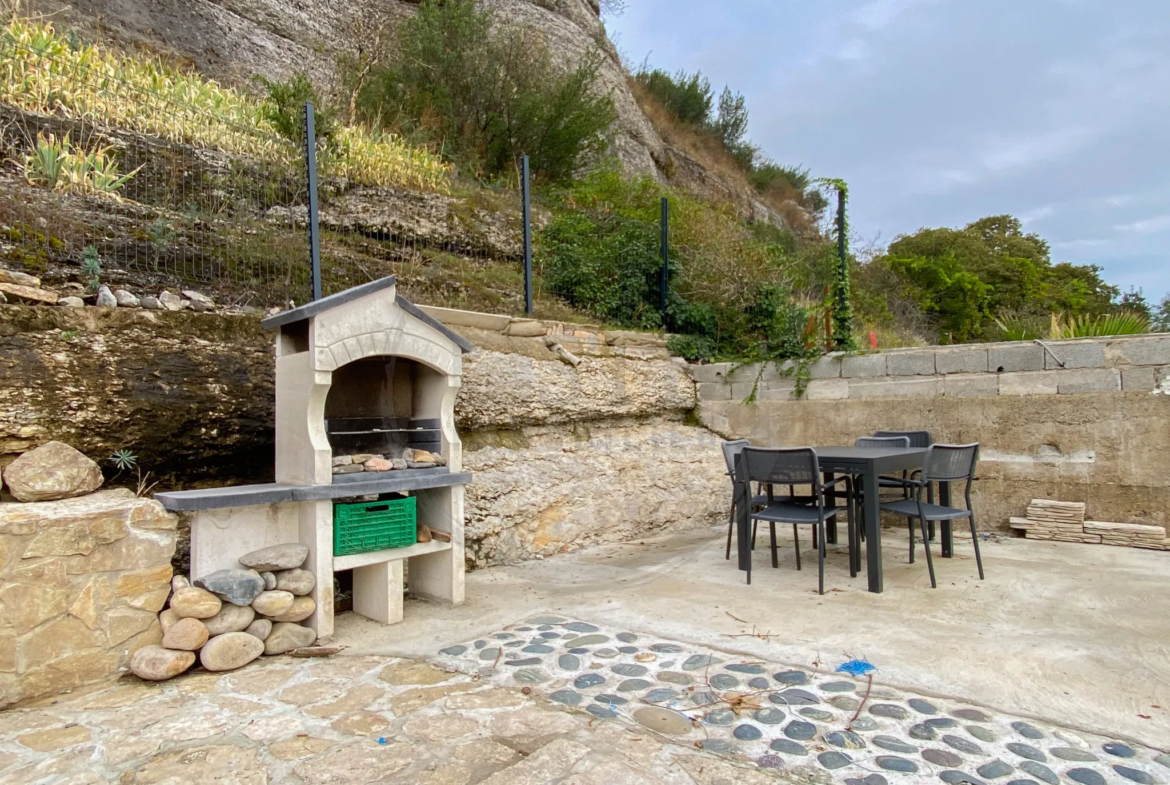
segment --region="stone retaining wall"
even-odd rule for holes
[[[64,692],[81,685],[111,678],[122,672],[136,649],[161,642],[162,634],[157,615],[169,597],[177,519],[152,500],[138,498],[128,490],[117,489],[62,501],[0,504],[0,708],[19,701]]]
[[[982,446],[976,501],[981,527],[1007,529],[1011,516],[1022,516],[1031,498],[1085,502],[1092,520],[1163,524],[1170,518],[1170,395],[1163,394],[1170,385],[1170,334],[1048,342],[1043,345],[1020,343],[905,349],[867,355],[827,357],[812,366],[804,398],[796,398],[794,382],[773,368],[714,365],[691,367],[700,399],[700,419],[713,430],[729,438],[748,438],[762,445],[840,445],[882,429],[929,429],[937,442],[980,442]],[[745,404],[759,375],[757,402]]]

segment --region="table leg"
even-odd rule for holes
[[[749,492],[751,484],[737,481],[734,485],[734,492],[736,516],[737,548],[738,568],[749,572],[749,583],[750,581],[750,567],[751,551],[749,518],[751,497]]]
[[[953,531],[952,520],[940,521],[941,527],[942,553],[943,558],[949,558],[953,557],[954,550],[953,545]],[[939,502],[941,506],[951,506],[951,484],[948,482],[939,482]]]
[[[867,534],[866,551],[868,581],[869,591],[880,594],[884,589],[882,566],[881,526],[878,476],[876,470],[871,467],[864,472],[861,479],[863,484],[864,506],[863,516]]]
[[[859,507],[857,503],[856,494],[852,492],[853,488],[853,480],[850,480],[847,485],[848,527],[849,557],[851,578],[855,578],[860,570],[860,523],[858,513]]]
[[[827,544],[838,544],[837,523],[837,519],[835,517],[826,521],[826,540]],[[826,505],[836,506],[837,496],[837,488],[831,488],[826,496]],[[824,481],[827,485],[835,479],[834,473],[824,473]]]

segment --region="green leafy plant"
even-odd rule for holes
[[[1049,338],[1057,339],[1095,337],[1144,334],[1150,332],[1150,320],[1140,313],[1129,310],[1123,310],[1114,313],[1104,314],[1094,317],[1086,314],[1079,317],[1072,317],[1064,315],[1053,315]]]
[[[1011,313],[1004,313],[995,319],[996,334],[994,339],[1004,341],[1029,341],[1042,338],[1045,334],[1042,323],[1033,317]]]
[[[21,165],[26,180],[31,184],[41,186],[50,190],[115,195],[142,167],[124,175],[119,173],[119,166],[109,146],[88,151],[75,148],[68,133],[59,139],[52,134],[39,134],[31,150],[25,157]]]
[[[572,68],[559,64],[541,34],[496,23],[492,10],[479,8],[472,0],[423,0],[416,14],[398,28],[395,52],[371,68],[348,74],[350,83],[361,82],[356,104],[360,118],[380,128],[402,132],[410,138],[440,147],[444,155],[475,175],[490,178],[514,175],[521,154],[529,154],[534,172],[544,180],[567,181],[584,163],[600,156],[607,144],[605,134],[616,117],[612,96],[601,88],[599,73],[605,57],[599,49],[588,50]]]
[[[60,336],[61,340],[68,343],[72,343],[81,336],[81,331],[77,330],[62,331]]]
[[[102,268],[100,258],[96,247],[92,244],[87,246],[83,249],[82,258],[82,270],[87,278],[87,288],[91,291],[95,291],[100,287]]]
[[[261,113],[279,134],[292,141],[302,144],[304,137],[304,111],[306,102],[311,101],[314,105],[315,133],[319,141],[326,141],[336,133],[339,125],[336,112],[325,102],[317,89],[302,71],[288,79],[278,82],[258,75],[257,79],[267,92],[267,99],[261,106]]]
[[[137,497],[144,497],[159,483],[150,481],[151,472],[144,473],[135,454],[126,448],[122,448],[115,451],[110,459],[118,471],[115,479],[123,473],[133,470],[136,474],[136,487],[135,492]]]
[[[138,464],[138,460],[136,455],[128,449],[123,448],[115,451],[111,457],[111,461],[119,471],[126,471],[136,468]]]

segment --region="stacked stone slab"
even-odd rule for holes
[[[1078,502],[1064,502],[1052,500],[1033,499],[1027,510],[1027,518],[1012,518],[1010,523],[1013,528],[1024,530],[1026,538],[1031,539],[1144,548],[1155,550],[1170,550],[1170,544],[1164,527],[1144,524],[1085,521],[1086,504]]]
[[[1100,543],[1100,537],[1096,535],[1086,535],[1084,528],[1084,522],[1086,511],[1086,504],[1078,502],[1064,502],[1051,500],[1033,499],[1027,510],[1027,518],[1030,523],[1028,530],[1028,536],[1035,539],[1046,539],[1069,542],[1078,542],[1095,544]]]
[[[1158,550],[1167,550],[1168,546],[1165,528],[1158,526],[1141,524],[1086,521],[1084,525],[1086,533],[1099,535],[1102,544]]]
[[[183,576],[174,576],[169,607],[158,616],[163,632],[161,644],[141,648],[131,660],[131,670],[141,678],[154,681],[166,680],[185,672],[198,660],[208,671],[219,672],[240,668],[264,654],[275,655],[312,645],[317,638],[314,630],[302,624],[316,609],[313,599],[307,596],[315,586],[315,575],[301,568],[308,556],[307,546],[295,543],[274,546],[246,554],[238,560],[244,569],[223,569],[197,579],[194,586]]]

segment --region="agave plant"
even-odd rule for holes
[[[1123,310],[1093,317],[1087,315],[1076,317],[1070,317],[1063,315],[1053,315],[1049,339],[1061,339],[1142,334],[1150,332],[1150,321],[1145,315],[1131,310]]]

